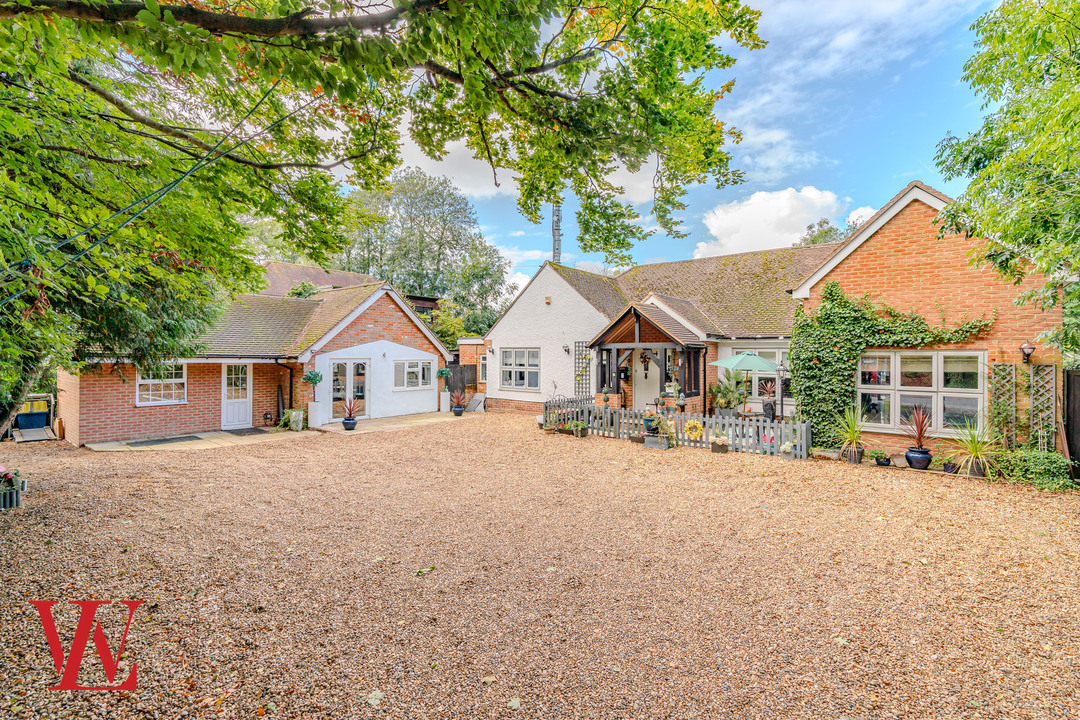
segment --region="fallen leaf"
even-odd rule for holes
[[[481,681],[485,686],[489,686],[497,681],[495,675],[490,675],[482,678]]]
[[[366,699],[367,703],[373,707],[379,707],[382,701],[385,697],[385,693],[377,689],[369,694]]]
[[[515,697],[508,700],[507,706],[509,709],[516,710],[520,709],[522,704],[521,700]]]

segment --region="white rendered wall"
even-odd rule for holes
[[[488,357],[487,397],[532,402],[548,401],[555,395],[573,396],[575,370],[573,366],[574,342],[589,341],[607,325],[609,320],[584,299],[549,265],[545,265],[486,337],[496,352]],[[500,361],[502,348],[540,348],[540,391],[500,388]],[[596,364],[595,359],[590,374],[589,395],[595,391]],[[564,345],[570,348],[569,354],[562,349]],[[545,297],[550,297],[550,305],[545,302]]]
[[[365,389],[368,417],[375,418],[429,412],[435,412],[438,408],[437,379],[435,375],[438,369],[439,356],[388,341],[381,340],[316,355],[314,359],[315,369],[323,375],[324,380],[317,388],[316,404],[318,416],[308,421],[313,426],[331,423],[332,364],[337,361],[364,360],[368,362],[365,383]],[[394,364],[396,360],[432,361],[432,385],[426,388],[395,390],[393,386],[394,378]]]

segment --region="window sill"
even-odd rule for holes
[[[186,400],[180,401],[170,401],[148,402],[136,402],[135,407],[156,407],[167,406],[184,405],[188,404]]]
[[[515,392],[540,393],[540,389],[538,388],[509,387],[504,386],[500,386],[499,389],[502,391]]]
[[[429,391],[435,388],[435,385],[426,385],[428,386],[408,387],[397,387],[393,388],[393,392],[410,392],[425,391]]]

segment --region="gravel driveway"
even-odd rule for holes
[[[32,484],[24,508],[0,514],[0,717],[609,718],[1045,718],[1080,714],[1079,494],[1052,495],[960,478],[680,449],[664,453],[624,441],[544,435],[528,416],[491,414],[416,429],[351,437],[327,436],[193,453],[92,453],[59,445],[0,446],[0,464],[22,468]],[[137,662],[139,690],[127,694],[47,691],[57,676],[32,599],[145,599],[135,614],[118,680]],[[63,644],[68,649],[77,611],[65,604],[55,606]],[[80,678],[87,685],[105,680],[91,642]],[[101,609],[115,651],[126,615]]]

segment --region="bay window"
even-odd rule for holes
[[[931,417],[931,426],[936,431],[946,435],[970,423],[981,424],[985,415],[986,397],[986,366],[985,353],[969,351],[869,351],[860,357],[856,371],[857,401],[869,429],[902,432],[905,421],[918,406]]]

